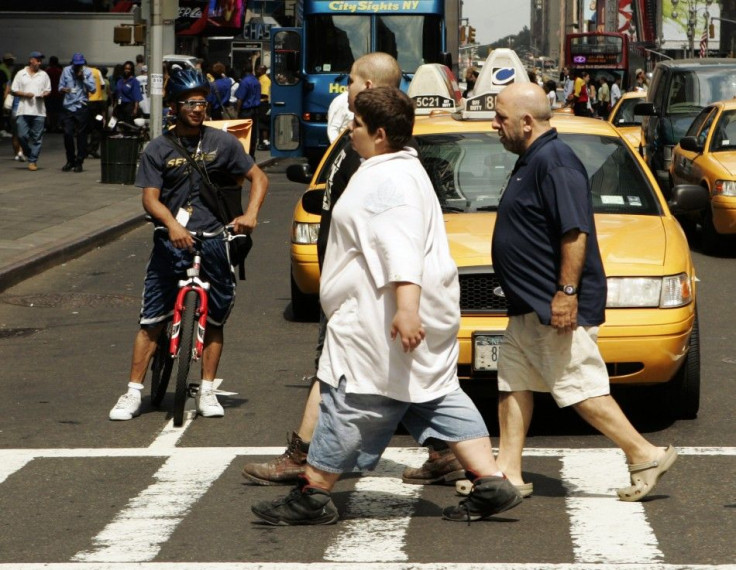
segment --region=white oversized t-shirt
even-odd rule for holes
[[[320,300],[328,321],[325,343],[319,365],[318,378],[336,388],[341,377],[345,375],[347,392],[380,395],[407,402],[424,402],[438,398],[458,388],[456,368],[458,353],[457,334],[460,322],[458,272],[450,253],[441,210],[430,181],[413,148],[406,148],[402,151],[372,157],[362,163],[334,208],[320,284]],[[410,282],[422,286],[419,314],[427,336],[413,352],[404,353],[399,336],[393,341],[390,336],[390,328],[396,309],[395,282]]]

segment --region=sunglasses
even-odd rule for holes
[[[199,107],[205,108],[207,105],[207,101],[203,100],[187,100],[185,101],[179,101],[179,103],[184,109],[191,110],[195,109]]]

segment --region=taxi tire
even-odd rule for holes
[[[713,223],[712,207],[709,205],[704,212],[703,215],[701,231],[701,250],[705,253],[711,255],[719,253],[721,249],[722,237],[716,230]]]
[[[303,293],[299,288],[292,275],[290,275],[291,295],[291,302],[292,314],[295,320],[303,322],[306,321],[315,321],[319,319],[319,299],[318,295],[311,295]]]
[[[696,309],[695,318],[691,334],[688,353],[685,361],[679,370],[666,386],[666,402],[668,410],[674,419],[695,419],[699,410],[700,398],[700,375],[699,322]]]

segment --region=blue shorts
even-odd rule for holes
[[[309,464],[321,470],[332,473],[341,473],[351,471],[356,467],[360,470],[373,470],[394,434],[399,423],[403,423],[411,435],[421,444],[431,437],[444,441],[455,442],[487,437],[488,433],[484,420],[470,398],[460,388],[433,401],[418,403],[408,403],[377,395],[345,393],[345,379],[343,378],[336,389],[323,382],[320,384],[321,400],[319,418],[310,446],[307,460]]]
[[[178,281],[187,278],[186,269],[191,266],[193,256],[191,252],[174,247],[165,235],[155,232],[154,237],[154,246],[147,266],[139,321],[142,327],[154,327],[172,317],[178,291]],[[211,284],[208,294],[208,323],[218,327],[224,325],[234,303],[236,282],[228,259],[226,242],[217,237],[203,240],[202,251],[202,263],[200,277]]]

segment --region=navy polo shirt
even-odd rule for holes
[[[519,315],[535,312],[543,324],[549,325],[551,318],[550,304],[557,291],[559,280],[562,234],[575,229],[587,234],[586,254],[578,293],[578,324],[582,326],[597,326],[604,322],[607,286],[596,235],[590,187],[586,169],[569,146],[559,140],[555,129],[550,129],[536,140],[517,161],[500,200],[492,242],[492,254],[493,266],[509,303],[509,315]]]

